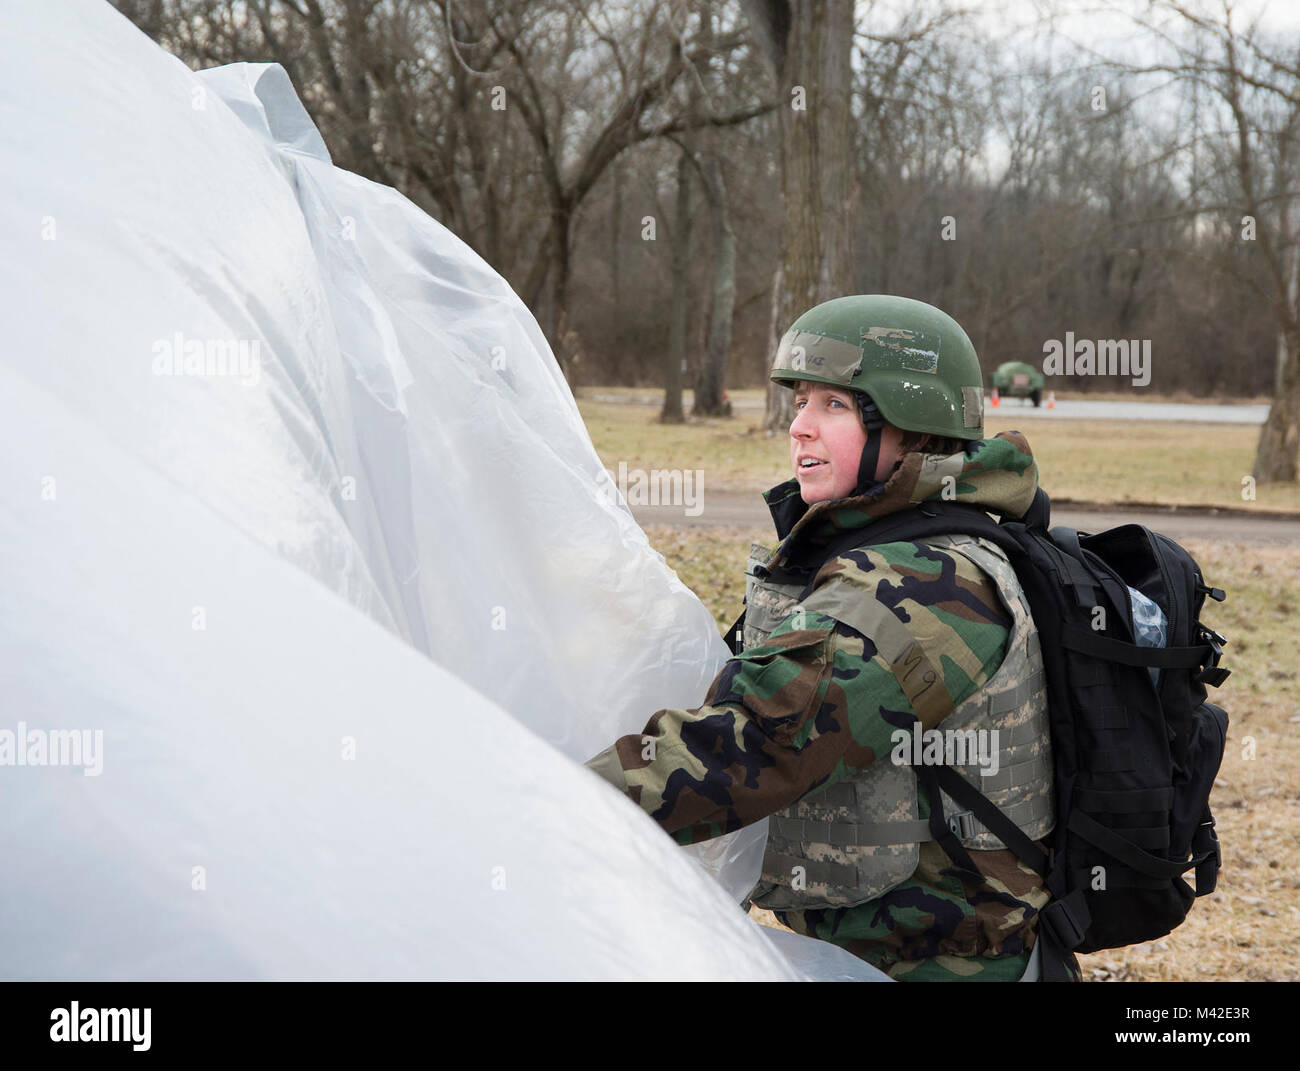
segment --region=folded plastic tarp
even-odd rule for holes
[[[0,974],[12,978],[882,978],[843,949],[753,925],[734,906],[755,878],[764,829],[751,827],[690,854],[579,762],[668,705],[696,706],[726,655],[710,615],[648,545],[602,467],[535,321],[501,278],[466,246],[397,193],[337,169],[279,67],[242,65],[193,74],[104,4],[12,10],[0,41],[0,295],[6,341],[0,357],[0,691],[0,852],[8,860]]]

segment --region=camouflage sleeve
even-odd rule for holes
[[[992,675],[1001,662],[1011,622],[988,578],[964,556],[909,542],[850,552],[823,565],[814,592],[762,643],[729,660],[697,710],[663,709],[652,715],[642,734],[625,736],[586,764],[632,798],[683,845],[711,838],[760,820],[813,791],[847,778],[881,757],[888,761],[896,729],[911,729],[913,709],[925,728],[933,727]]]
[[[835,622],[819,618],[795,630],[793,615],[782,623],[766,643],[729,660],[708,691],[703,705],[695,710],[663,709],[652,715],[642,734],[624,736],[586,764],[626,793],[683,844],[711,838],[755,822],[801,797],[816,781],[793,741],[820,703],[829,679],[829,640]]]

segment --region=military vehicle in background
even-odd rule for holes
[[[998,391],[1000,397],[1019,397],[1031,399],[1034,406],[1039,407],[1042,401],[1045,378],[1042,372],[1025,362],[1009,361],[998,366],[992,376],[992,387]]]

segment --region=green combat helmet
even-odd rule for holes
[[[829,300],[801,314],[780,342],[770,379],[791,388],[799,381],[823,383],[851,390],[858,397],[869,436],[859,471],[859,492],[872,484],[884,420],[903,430],[965,440],[983,439],[983,393],[981,368],[974,347],[960,325],[943,311],[917,300],[887,295],[854,295]]]

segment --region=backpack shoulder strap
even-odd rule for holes
[[[909,541],[934,536],[959,534],[985,538],[1013,556],[1024,552],[1022,546],[1013,535],[978,506],[968,503],[927,501],[905,511],[879,519],[867,527],[852,530],[779,572],[790,582],[807,581],[799,599],[807,598],[815,585],[815,579],[822,565],[840,555],[863,547],[898,541]],[[1018,524],[1030,529],[1040,529],[1045,533],[1050,517],[1050,499],[1040,487],[1029,509]],[[737,631],[743,628],[744,612],[724,638],[733,654],[738,654]]]
[[[934,536],[959,534],[985,538],[1010,553],[1021,550],[1017,540],[978,506],[951,502],[925,502],[912,509],[883,518],[864,529],[857,529],[846,533],[823,548],[818,561],[808,564],[807,585],[800,597],[805,597],[812,591],[819,568],[834,558],[856,549],[892,542],[912,541]]]

